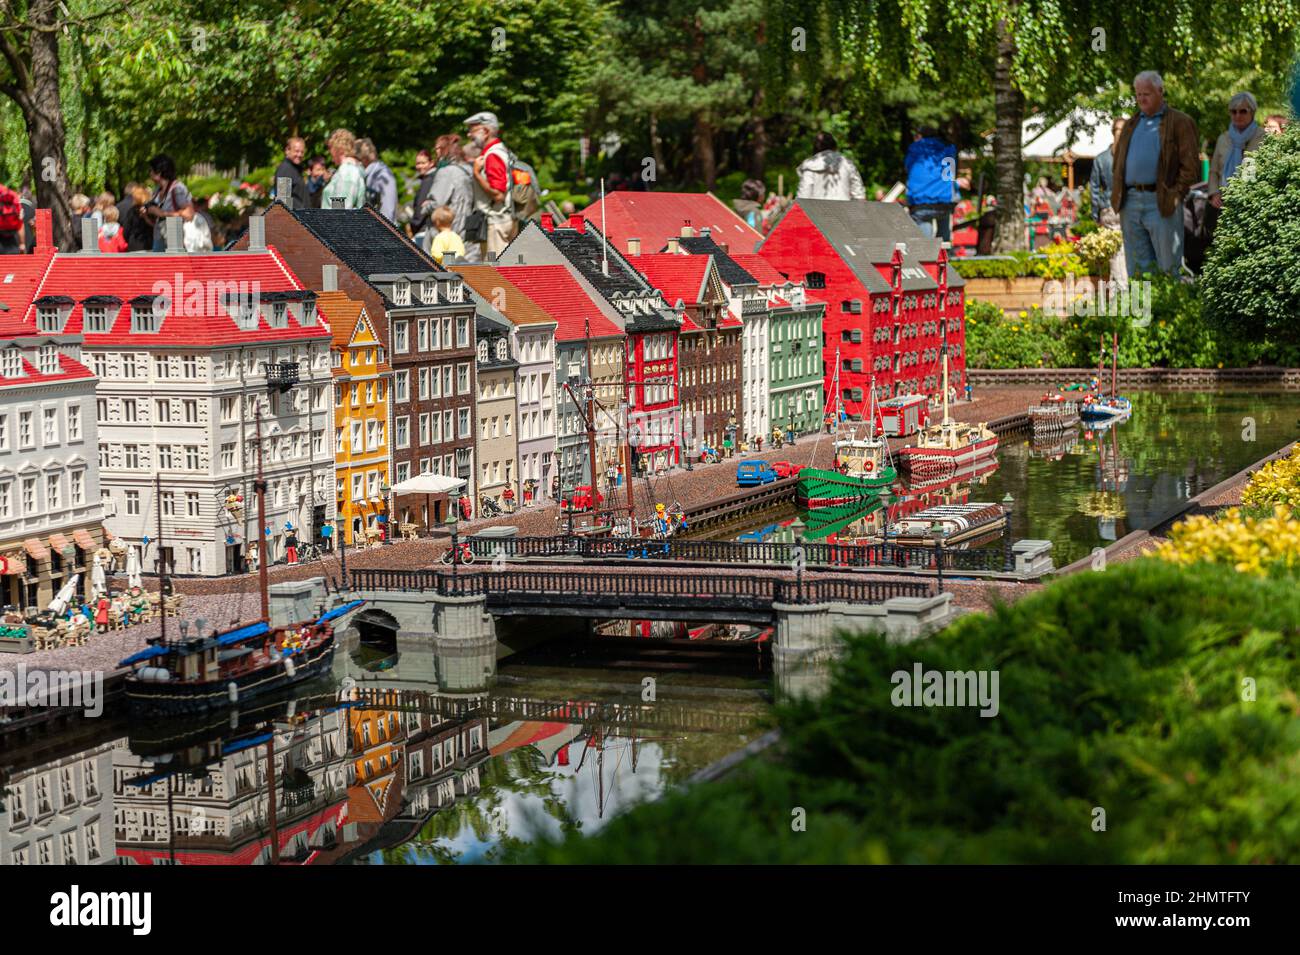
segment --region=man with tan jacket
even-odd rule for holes
[[[1154,268],[1177,276],[1182,264],[1184,237],[1182,202],[1191,186],[1199,180],[1199,134],[1191,117],[1166,105],[1162,78],[1155,71],[1146,71],[1135,77],[1134,86],[1139,112],[1128,119],[1114,147],[1112,206],[1120,215],[1129,275],[1135,277]]]

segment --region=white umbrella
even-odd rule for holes
[[[92,579],[92,590],[95,596],[107,593],[107,587],[106,574],[101,557],[96,553],[93,558]]]
[[[136,548],[128,548],[126,571],[128,586],[130,588],[143,588],[139,553]]]
[[[467,483],[464,479],[426,473],[408,479],[392,486],[390,490],[393,495],[416,494],[442,494],[462,488]]]
[[[57,616],[63,614],[76,593],[76,586],[80,577],[80,573],[74,573],[68,580],[48,606],[48,610],[52,612]]]

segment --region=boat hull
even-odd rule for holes
[[[913,474],[941,473],[970,465],[994,454],[998,446],[998,439],[995,435],[977,442],[956,448],[910,446],[900,449],[897,453],[898,460],[902,466]]]
[[[333,660],[335,641],[332,633],[317,646],[294,657],[294,673],[291,677],[282,662],[233,677],[214,680],[184,683],[175,681],[157,683],[139,680],[134,674],[127,677],[125,691],[129,709],[133,716],[194,714],[233,708],[255,698],[263,698],[293,686],[313,680],[329,672]],[[237,702],[230,701],[228,685],[233,682],[238,689]]]
[[[834,470],[805,468],[800,473],[796,491],[796,500],[801,507],[820,508],[849,503],[875,497],[897,480],[897,474],[892,467],[885,466],[871,476],[848,476]]]

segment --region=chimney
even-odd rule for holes
[[[711,227],[705,226],[700,228],[700,236],[704,238],[709,238],[711,235]]]
[[[255,215],[249,217],[248,228],[249,239],[248,246],[248,251],[254,251],[258,252],[266,250],[265,220],[263,215]]]
[[[80,222],[81,234],[81,251],[85,253],[94,254],[99,252],[98,239],[98,231],[95,220],[91,218],[82,218]]]
[[[677,254],[679,251],[679,237],[673,236],[675,237],[669,237],[667,241],[667,252],[670,254]]]
[[[178,216],[169,216],[164,221],[165,251],[169,253],[185,253],[183,234],[184,221]]]
[[[36,209],[34,226],[35,232],[35,251],[48,251],[53,249],[52,232],[52,209]]]
[[[324,264],[322,267],[322,292],[334,292],[338,291],[338,266],[334,264]]]
[[[694,237],[694,231],[690,225],[690,221],[688,218],[680,229],[680,237]]]
[[[335,209],[345,209],[346,197],[340,196],[335,196],[330,198],[330,208]]]
[[[729,254],[729,244],[725,242],[717,243],[718,246],[724,254]]]
[[[574,213],[569,218],[569,227],[581,234],[585,234],[585,229],[586,221],[579,213]]]
[[[276,198],[288,209],[293,210],[292,180],[288,177],[278,177],[276,181]]]
[[[544,231],[549,232],[553,231],[554,227],[554,217],[552,213],[546,212],[541,214],[541,226]]]
[[[633,237],[627,240],[628,256],[638,256],[641,254],[640,239]]]

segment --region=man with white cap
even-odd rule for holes
[[[473,163],[474,187],[474,214],[470,220],[471,224],[481,217],[486,219],[486,234],[469,225],[465,230],[471,234],[463,237],[466,242],[480,239],[484,253],[500,254],[515,236],[517,225],[512,204],[510,176],[511,155],[499,136],[499,122],[495,113],[482,110],[466,119],[469,138],[482,150]]]

